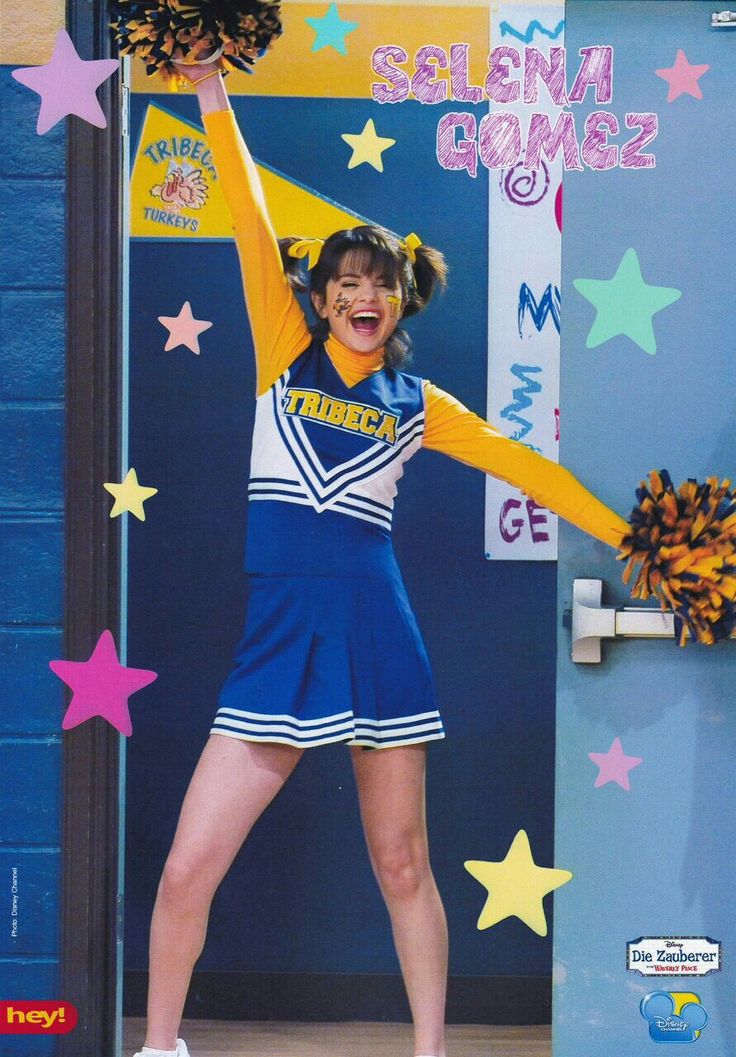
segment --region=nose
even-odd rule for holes
[[[369,278],[366,278],[361,287],[359,295],[359,300],[364,301],[372,301],[377,299],[379,287],[377,283]]]

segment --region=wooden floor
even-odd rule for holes
[[[410,1025],[356,1022],[316,1024],[277,1022],[236,1022],[184,1020],[180,1034],[186,1041],[192,1057],[412,1057],[413,1053]],[[448,1057],[551,1057],[550,1026],[496,1027],[477,1025],[450,1025],[448,1029]],[[142,1019],[124,1019],[124,1057],[130,1057],[142,1046],[145,1024]]]

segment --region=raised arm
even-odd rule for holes
[[[454,398],[431,383],[425,382],[425,428],[423,447],[441,452],[514,485],[539,504],[555,512],[584,531],[616,548],[630,529],[628,523],[595,497],[565,468],[531,450],[519,442],[509,439]]]
[[[179,67],[195,85],[209,145],[212,151],[218,176],[232,217],[248,313],[255,347],[258,395],[266,391],[309,343],[310,333],[303,312],[283,272],[279,248],[270,221],[258,171],[239,130],[221,76],[213,65],[198,65],[193,67]]]

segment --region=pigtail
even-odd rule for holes
[[[407,290],[407,301],[402,318],[407,318],[418,313],[425,308],[437,288],[444,290],[446,286],[448,267],[443,254],[433,247],[420,244],[413,249],[414,263],[409,262],[413,280]]]
[[[289,250],[295,245],[304,241],[299,237],[287,237],[277,240],[281,256],[283,271],[292,289],[298,293],[307,293],[309,285],[305,276],[303,266],[303,258],[298,258],[289,254]]]

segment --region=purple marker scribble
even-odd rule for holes
[[[456,100],[472,103],[480,103],[483,93],[479,86],[472,86],[468,84],[469,44],[465,43],[455,43],[450,46],[450,57],[451,87],[452,97]]]
[[[555,428],[555,440],[557,443],[560,439],[560,412],[559,408],[554,408]]]
[[[439,47],[432,45],[427,45],[418,49],[415,58],[416,71],[411,80],[411,90],[416,99],[422,104],[435,104],[445,100],[447,96],[447,81],[437,79],[437,69],[446,69],[448,64],[446,53]],[[436,60],[436,64],[430,60]]]
[[[554,206],[555,220],[559,231],[562,232],[563,218],[563,185],[561,182],[555,195]]]
[[[517,101],[520,97],[520,84],[516,81],[509,81],[510,70],[503,60],[508,59],[515,68],[520,68],[521,60],[518,49],[506,46],[496,46],[492,50],[489,57],[489,71],[484,85],[489,101],[504,105]]]
[[[485,166],[490,169],[505,169],[516,164],[521,152],[521,130],[518,118],[513,114],[496,112],[484,116],[480,125],[478,142],[481,158]]]
[[[542,200],[548,191],[550,181],[549,170],[544,160],[540,158],[540,165],[538,169],[530,171],[519,164],[501,176],[500,185],[502,191],[510,202],[523,206],[533,206]]]
[[[478,152],[475,140],[477,129],[476,120],[473,114],[468,112],[452,112],[443,116],[438,124],[436,144],[436,154],[439,164],[444,168],[450,170],[465,170],[473,177],[477,177]],[[459,127],[468,138],[455,141],[455,132]]]
[[[618,162],[618,146],[608,143],[608,134],[616,135],[619,131],[619,125],[615,115],[606,111],[594,111],[586,118],[584,127],[585,137],[582,144],[581,151],[584,162],[593,170],[602,171],[615,167]]]
[[[553,161],[562,146],[565,169],[582,170],[583,166],[579,157],[574,115],[563,111],[559,115],[553,129],[548,115],[543,113],[533,113],[530,120],[527,141],[527,145],[523,163],[526,168],[535,169],[539,167],[543,150],[549,161]]]
[[[523,324],[526,311],[530,312],[536,330],[540,332],[548,317],[551,317],[558,333],[560,332],[560,317],[561,299],[559,287],[548,284],[540,301],[538,303],[527,283],[522,283],[519,294],[518,313],[518,324],[519,336],[523,337]]]
[[[380,103],[393,103],[402,102],[408,97],[410,84],[409,79],[405,73],[390,64],[388,60],[392,59],[398,63],[406,62],[408,57],[407,52],[398,46],[386,45],[375,49],[372,55],[372,69],[374,73],[385,78],[390,84],[373,83],[371,87],[373,99]]]
[[[499,515],[499,532],[502,539],[507,543],[513,543],[519,538],[526,523],[523,516],[510,516],[513,512],[522,510],[522,502],[515,498],[509,498],[502,504]],[[548,541],[550,536],[538,526],[547,526],[547,511],[532,500],[527,500],[525,504],[532,542],[536,544]]]
[[[612,99],[613,57],[613,47],[609,45],[581,48],[579,53],[583,58],[573,86],[569,94],[569,102],[582,102],[589,86],[595,85],[595,103],[610,103]]]
[[[519,413],[532,406],[531,396],[541,392],[542,386],[539,382],[527,376],[533,373],[541,373],[542,367],[514,364],[510,369],[512,374],[524,384],[513,389],[512,393],[514,400],[500,411],[500,417],[506,420],[517,424],[521,427],[510,438],[514,440],[521,440],[533,429],[533,423],[521,417]]]
[[[507,519],[511,511],[520,509],[522,504],[519,500],[512,498],[508,498],[502,505],[499,516],[499,531],[502,539],[507,543],[512,543],[520,536],[524,523],[523,518],[515,517],[511,519],[511,528],[507,528]]]
[[[545,508],[541,507],[533,500],[527,499],[526,506],[530,529],[533,543],[540,543],[549,541],[549,534],[536,526],[547,526],[547,513]]]
[[[639,154],[640,150],[651,142],[658,135],[658,117],[656,113],[627,113],[625,117],[626,128],[641,128],[641,133],[622,146],[621,153],[621,168],[647,168],[656,166],[656,157],[652,154]]]
[[[549,64],[542,52],[533,47],[527,47],[525,51],[524,82],[524,104],[537,103],[538,95],[537,77],[541,77],[547,88],[553,103],[557,106],[565,106],[568,102],[565,90],[565,49],[561,47],[553,47],[549,49]]]

